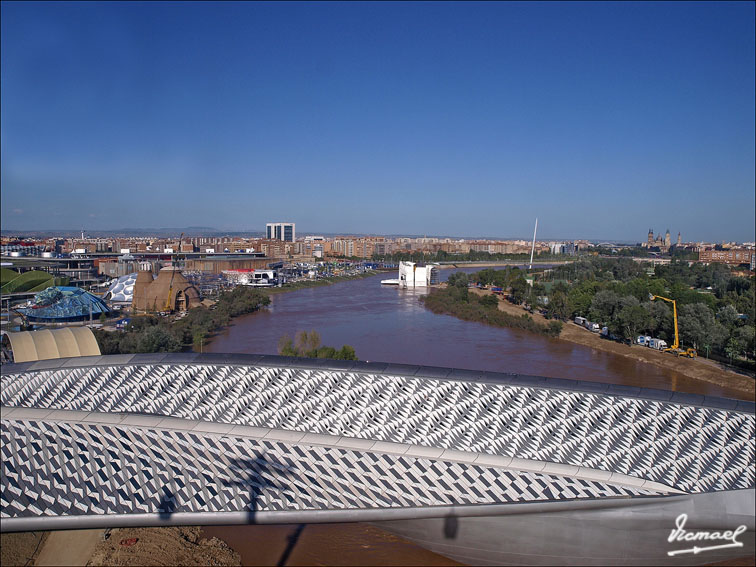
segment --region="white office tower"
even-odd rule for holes
[[[281,240],[287,242],[295,242],[295,223],[277,222],[279,223],[266,223],[266,238],[269,239]]]
[[[407,262],[401,261],[399,268],[399,285],[404,288],[421,287],[427,287],[438,282],[438,264],[431,264],[421,267],[417,266],[415,262]]]

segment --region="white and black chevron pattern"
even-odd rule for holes
[[[3,405],[108,412],[139,412],[193,419],[356,437],[470,451],[582,466],[640,477],[691,492],[754,488],[755,419],[752,414],[634,398],[532,387],[338,371],[251,366],[157,364],[62,369],[3,375],[1,399]]]
[[[464,463],[246,438],[201,432],[116,425],[18,420],[2,420],[1,449],[4,472],[1,482],[1,518],[148,513],[358,509],[501,503],[655,495],[654,491],[548,474],[507,470]]]

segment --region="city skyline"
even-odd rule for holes
[[[644,241],[645,230],[682,232],[684,241],[752,241],[754,232],[754,7],[753,3],[625,4],[290,4],[41,4],[2,2],[2,224],[4,230],[108,230],[115,226],[212,226],[223,232],[262,231],[271,218],[294,219],[301,233],[382,234],[455,234],[481,238],[531,238],[535,216],[539,218],[539,238]]]
[[[266,238],[266,230],[254,230],[224,231],[211,227],[192,227],[174,228],[162,227],[158,228],[128,227],[88,230],[83,227],[77,229],[4,229],[0,231],[3,237],[16,236],[31,237],[35,234],[41,237],[66,236],[70,238],[83,234],[85,239],[110,237],[147,238],[177,238],[181,233],[187,238],[231,236],[239,237],[244,236],[260,238]],[[299,229],[300,234],[295,239],[299,241],[312,236],[341,237],[387,238],[438,239],[489,240],[511,241],[520,240],[532,241],[532,235],[486,235],[452,234],[440,232],[432,232],[421,234],[408,233],[325,231]],[[588,241],[595,242],[602,241],[620,244],[644,244],[646,239],[585,238],[577,236],[542,236],[539,232],[536,236],[536,241]],[[694,239],[682,239],[682,243],[718,243],[750,243],[754,240],[737,241],[730,239],[713,242]],[[658,231],[657,236],[663,234]]]

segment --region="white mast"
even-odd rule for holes
[[[535,223],[533,239],[531,251],[530,264],[529,269],[532,269],[532,265],[533,259],[536,236],[538,220],[536,217]]]

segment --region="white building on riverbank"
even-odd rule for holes
[[[399,267],[399,286],[403,288],[416,287],[427,287],[438,282],[438,278],[439,264],[430,264],[420,267],[413,262],[407,262],[401,261]]]

